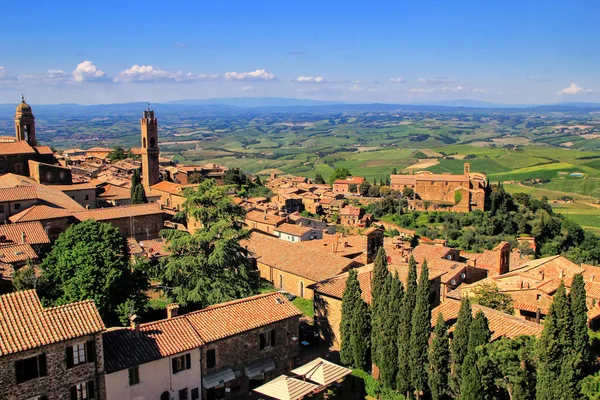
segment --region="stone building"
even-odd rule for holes
[[[0,296],[0,366],[0,398],[8,400],[35,399],[60,400],[67,399],[105,399],[103,346],[101,332],[106,329],[92,300],[51,308],[43,308],[34,289]]]
[[[14,139],[0,141],[0,173],[12,173],[29,176],[29,161],[32,160],[50,164],[54,164],[54,156],[52,150],[47,146],[38,146],[36,136],[35,118],[30,107],[23,98],[21,103],[16,107],[15,122],[15,135]]]
[[[323,235],[323,231],[306,226],[291,224],[287,223],[283,223],[273,230],[273,234],[283,240],[290,242],[301,242],[311,240],[315,240],[322,239]]]
[[[356,177],[350,176],[345,179],[336,180],[333,184],[333,192],[336,194],[351,194],[351,187],[355,186],[358,187],[361,183],[365,181],[365,178],[361,177]]]
[[[253,229],[261,231],[270,234],[274,234],[276,228],[285,223],[286,219],[280,216],[254,210],[247,212],[245,222],[245,223],[249,229]]]
[[[431,210],[442,209],[460,212],[468,212],[472,210],[485,211],[489,197],[489,191],[487,179],[485,174],[471,172],[469,163],[465,163],[463,175],[447,174],[434,174],[429,171],[420,171],[413,175],[390,175],[391,190],[402,191],[406,188],[414,189],[415,199],[410,201],[409,205],[414,209],[421,210]]]
[[[153,110],[148,109],[144,111],[143,117],[141,120],[141,137],[142,169],[142,182],[145,189],[149,190],[151,186],[159,182],[159,158],[160,152],[158,144],[158,121],[154,114]]]

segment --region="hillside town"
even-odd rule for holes
[[[33,108],[22,99],[15,110],[15,136],[0,138],[0,399],[87,400],[155,399],[169,400],[357,398],[352,383],[361,376],[380,398],[536,398],[530,396],[513,397],[517,382],[488,382],[489,397],[467,397],[468,383],[484,381],[482,369],[473,371],[476,349],[458,351],[460,340],[493,358],[495,345],[512,349],[523,388],[533,372],[551,381],[562,374],[544,370],[544,354],[536,354],[520,342],[555,340],[548,330],[569,319],[568,330],[583,336],[575,380],[598,365],[587,336],[600,330],[600,268],[592,262],[575,262],[558,249],[551,255],[539,249],[551,239],[528,228],[529,234],[488,233],[489,242],[461,242],[463,236],[444,233],[438,227],[459,216],[516,218],[522,210],[499,185],[491,185],[484,172],[474,172],[465,160],[462,174],[390,171],[387,181],[374,182],[341,170],[329,180],[273,172],[268,176],[250,175],[238,168],[215,164],[182,165],[161,156],[159,118],[151,108],[141,111],[139,149],[96,147],[55,151],[37,140]],[[410,217],[433,219],[412,229],[397,222]],[[483,342],[468,342],[477,335],[476,326],[483,330]],[[498,375],[509,374],[494,360]],[[473,232],[467,224],[456,228]]]

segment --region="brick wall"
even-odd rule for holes
[[[282,374],[287,373],[296,365],[299,352],[299,317],[295,317],[207,344],[202,348],[202,377],[227,367],[232,369],[239,377],[232,381],[225,383],[225,387],[231,389],[226,398],[234,398],[247,394],[249,390],[249,378],[244,375],[244,368],[253,362],[267,358],[272,359],[275,365],[275,369],[264,374],[265,382],[273,379]],[[275,330],[276,334],[275,346],[267,347],[261,350],[259,336],[261,332],[268,335],[271,330]],[[216,364],[214,368],[207,368],[207,351],[215,348]],[[206,391],[204,388],[202,398],[206,398]]]
[[[101,400],[105,399],[104,368],[101,334],[93,336],[86,336],[73,340],[58,343],[6,356],[0,358],[0,399],[7,400],[19,400],[42,395],[48,396],[48,400],[61,400],[70,399],[70,387],[84,381],[95,380],[96,398]],[[43,377],[16,384],[15,361],[35,356],[46,353],[47,375]],[[94,339],[96,352],[95,362],[83,363],[67,370],[66,357],[66,347]]]

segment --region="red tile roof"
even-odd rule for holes
[[[139,244],[146,253],[151,257],[162,257],[167,256],[171,254],[166,248],[167,244],[164,239],[155,239],[151,240],[145,240],[139,241]]]
[[[539,337],[543,329],[542,325],[486,307],[481,306],[477,304],[471,304],[473,317],[480,309],[488,319],[490,331],[492,332],[491,341],[497,340],[501,337],[512,338],[519,335],[529,335]],[[453,325],[458,317],[461,302],[452,299],[448,299],[432,310],[431,319],[432,327],[437,322],[438,313],[442,313],[445,321],[449,322]]]
[[[146,215],[163,214],[164,212],[157,203],[150,203],[146,204],[141,204],[122,206],[102,208],[83,211],[71,214],[80,221],[84,221],[88,219],[93,219],[97,221],[110,220],[114,219],[134,217]]]
[[[74,303],[52,308],[43,308],[34,289],[7,294],[0,296],[0,356],[11,354],[63,341],[101,332],[106,329],[92,300]]]
[[[4,235],[6,241],[14,243],[23,243],[23,234],[25,234],[25,243],[30,244],[41,244],[50,243],[47,233],[40,222],[26,222],[28,223],[8,224],[0,225],[0,237]]]
[[[286,223],[284,223],[279,226],[273,229],[276,232],[280,232],[288,234],[295,236],[301,236],[313,230],[313,228],[297,225]]]
[[[166,181],[162,181],[150,187],[153,190],[159,191],[181,196],[182,186],[179,184],[174,183]]]
[[[84,210],[84,207],[79,204],[66,194],[49,186],[39,184],[32,179],[23,176],[10,173],[0,176],[0,188],[12,188],[23,185],[32,186],[35,188],[37,199],[47,204],[73,211],[77,211]]]
[[[0,188],[0,202],[8,202],[28,200],[32,200],[37,199],[37,195],[34,186],[24,186],[20,185],[15,187],[7,188]]]
[[[14,142],[0,142],[0,155],[7,155],[28,154],[36,154],[36,150],[25,141],[16,141]]]
[[[285,221],[285,218],[280,216],[253,210],[246,213],[246,220],[265,224],[269,225],[273,225],[277,226]]]
[[[37,259],[38,255],[29,244],[11,244],[9,245],[4,245],[0,246],[0,262],[7,263],[12,263],[25,262],[29,260]]]
[[[27,222],[48,220],[51,219],[66,218],[70,216],[70,212],[62,208],[51,207],[46,205],[34,205],[20,212],[9,217],[9,220],[14,223],[20,222],[22,223]]]

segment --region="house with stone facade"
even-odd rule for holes
[[[252,210],[247,212],[245,220],[245,224],[247,225],[248,229],[252,229],[260,231],[266,233],[270,234],[274,234],[275,229],[284,223],[285,223],[286,219],[281,216],[259,211],[255,210]]]
[[[96,399],[105,399],[104,372],[104,362],[102,332],[106,329],[92,300],[44,309],[34,289],[0,295],[0,398],[7,400],[36,399],[56,400],[69,399],[79,400]]]
[[[232,399],[247,395],[255,388],[295,367],[299,350],[299,323],[300,311],[280,293],[269,293],[211,306],[199,311],[178,315],[176,305],[167,306],[168,318],[163,320],[139,325],[134,321],[132,327],[110,330],[103,334],[106,358],[106,383],[108,400],[137,399],[141,398],[165,400]]]
[[[323,235],[323,231],[306,226],[287,223],[284,223],[273,229],[273,234],[283,240],[290,242],[301,242],[311,240],[315,240],[322,239]]]

